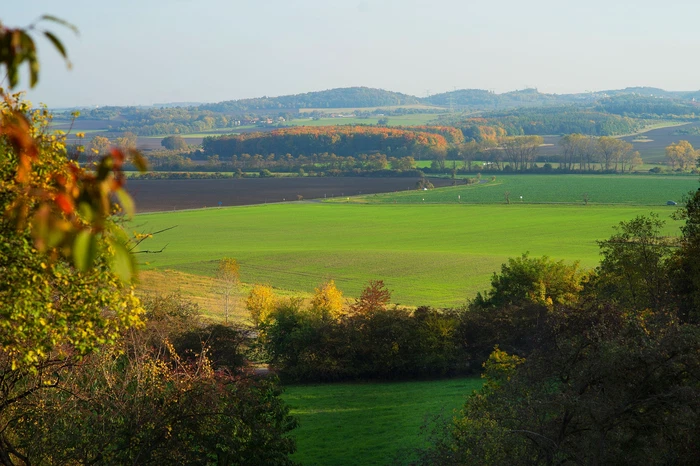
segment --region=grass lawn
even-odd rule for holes
[[[482,380],[478,378],[461,378],[435,381],[380,383],[325,384],[287,387],[283,399],[290,405],[292,414],[300,420],[300,427],[292,432],[297,441],[298,452],[291,457],[304,466],[321,465],[390,465],[394,459],[399,459],[399,464],[407,464],[412,450],[425,444],[426,437],[420,435],[422,425],[430,426],[429,420],[442,413],[448,420],[454,411],[462,407],[467,395],[481,388]]]
[[[405,204],[368,205],[364,204],[288,203],[137,215],[134,225],[141,231],[154,231],[176,225],[173,229],[158,235],[144,245],[153,250],[168,244],[164,253],[147,255],[143,269],[169,269],[197,275],[214,275],[218,260],[224,257],[235,257],[241,265],[242,281],[249,283],[268,283],[277,288],[308,292],[327,279],[334,279],[341,290],[350,296],[357,296],[370,279],[383,279],[393,292],[393,302],[408,305],[452,306],[461,304],[488,286],[490,277],[507,259],[528,251],[535,256],[546,255],[571,262],[579,259],[584,267],[594,267],[599,259],[597,241],[609,237],[617,223],[654,211],[666,220],[675,209],[669,207],[627,206],[500,204],[485,205],[433,204],[427,205]],[[668,223],[668,234],[677,234],[678,223]]]

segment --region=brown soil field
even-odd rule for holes
[[[128,180],[126,187],[134,199],[139,212],[166,211],[207,207],[245,205],[295,201],[301,196],[306,200],[400,191],[414,189],[419,178],[321,177],[289,177],[287,178],[236,179],[172,180]],[[430,179],[436,187],[450,186],[452,182],[448,179]]]

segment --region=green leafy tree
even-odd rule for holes
[[[431,450],[423,453],[423,464],[545,465],[562,464],[692,464],[697,453],[699,387],[695,381],[700,369],[699,353],[700,333],[695,326],[679,326],[667,320],[653,321],[640,317],[630,319],[626,311],[610,306],[594,306],[562,310],[549,316],[547,325],[539,337],[540,347],[524,361],[496,348],[485,365],[486,386],[469,398],[462,413],[454,419],[444,435],[435,441]]]
[[[648,309],[659,311],[673,306],[672,285],[669,273],[669,262],[675,242],[659,233],[664,223],[655,214],[648,216],[640,216],[628,222],[622,222],[616,228],[617,232],[607,240],[599,242],[601,253],[603,257],[590,284],[598,298],[613,302],[626,309],[633,311],[641,311]]]

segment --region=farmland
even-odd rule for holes
[[[188,209],[218,206],[220,201],[222,206],[246,205],[290,201],[296,201],[300,195],[305,199],[318,199],[353,196],[363,193],[380,193],[414,189],[418,178],[320,177],[285,177],[285,178],[241,179],[169,180],[144,180],[132,179],[128,181],[128,188],[133,197],[140,212],[145,212]],[[451,180],[439,179],[434,181],[435,186],[446,186],[451,184]]]
[[[642,205],[657,206],[664,205],[669,200],[680,201],[685,194],[698,187],[697,176],[584,175],[497,175],[493,181],[491,176],[485,174],[479,183],[468,185],[461,184],[447,189],[405,192],[379,195],[365,195],[352,198],[350,202],[365,203],[451,204],[467,203],[484,204],[505,203],[505,192],[509,193],[510,203],[547,204],[583,204],[585,193],[590,204]]]
[[[666,207],[630,206],[468,205],[336,205],[308,203],[269,205],[139,215],[137,221],[141,230],[154,231],[176,225],[174,229],[156,236],[147,247],[155,249],[168,245],[164,254],[150,255],[145,269],[169,269],[201,275],[213,275],[219,259],[225,256],[238,258],[243,281],[251,283],[268,283],[278,288],[310,292],[321,282],[333,277],[346,295],[357,296],[368,280],[383,279],[394,292],[393,301],[401,304],[446,306],[459,305],[487,286],[490,275],[508,258],[528,251],[533,255],[546,255],[571,262],[579,259],[584,267],[593,267],[598,261],[597,240],[608,238],[617,222],[654,211],[666,220],[674,209]],[[676,226],[668,225],[667,233],[674,234]]]
[[[681,140],[687,140],[695,147],[700,147],[700,134],[683,134],[683,131],[689,131],[700,126],[700,123],[696,122],[673,126],[665,126],[648,130],[637,134],[626,136],[619,138],[633,144],[635,151],[639,151],[642,158],[646,163],[657,163],[665,161],[665,148],[669,145],[677,142]],[[545,146],[541,147],[539,151],[540,156],[551,161],[560,153],[559,141],[562,136],[555,135],[544,137]]]

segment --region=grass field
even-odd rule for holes
[[[485,174],[481,177],[482,183],[467,185],[463,184],[452,187],[425,191],[413,191],[352,197],[351,202],[363,203],[454,204],[462,203],[495,204],[505,202],[505,193],[509,192],[511,204],[523,203],[534,204],[584,204],[584,193],[588,194],[589,204],[645,205],[652,206],[665,205],[668,200],[680,202],[684,195],[699,187],[697,176],[583,175],[496,175],[493,182],[492,175]]]
[[[439,381],[359,384],[335,384],[296,386],[287,387],[283,399],[292,407],[292,414],[300,420],[300,427],[292,433],[297,440],[298,452],[291,458],[305,466],[322,465],[378,465],[395,464],[407,464],[412,450],[425,444],[426,437],[420,435],[421,425],[431,426],[428,421],[441,413],[449,419],[454,411],[463,407],[466,396],[481,387],[483,381],[478,378],[459,378]]]
[[[615,206],[470,205],[372,205],[308,203],[266,205],[139,215],[136,219],[142,230],[154,231],[177,224],[175,229],[156,236],[147,246],[154,250],[168,244],[165,253],[149,256],[145,269],[171,269],[197,275],[213,275],[219,259],[226,256],[237,258],[241,265],[242,280],[249,283],[268,283],[277,288],[310,292],[323,281],[332,278],[347,295],[356,297],[370,279],[383,279],[393,291],[393,302],[410,305],[457,306],[488,286],[490,276],[506,260],[527,251],[536,256],[545,255],[569,261],[580,260],[585,267],[594,267],[599,259],[597,241],[609,237],[617,223],[654,210],[666,219],[674,209],[664,207]],[[668,225],[668,233],[673,233],[677,225]]]

